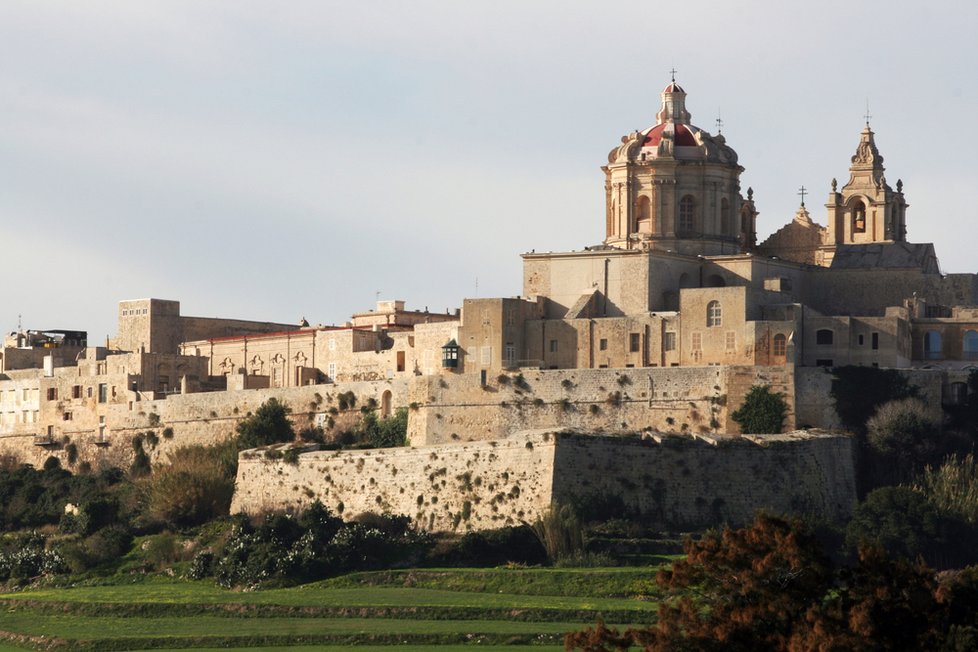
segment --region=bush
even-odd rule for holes
[[[168,465],[161,465],[144,486],[146,500],[145,513],[150,520],[178,528],[197,525],[228,513],[234,489],[236,454],[233,441],[222,445],[212,446],[192,446],[179,448],[171,452]]]
[[[915,489],[925,495],[938,510],[945,514],[954,516],[972,525],[978,526],[978,461],[970,454],[962,458],[954,456],[949,458],[938,468],[927,467],[919,479]]]
[[[875,463],[877,475],[890,475],[879,480],[894,484],[910,481],[926,465],[938,461],[942,455],[939,424],[929,417],[926,404],[918,398],[907,398],[884,403],[866,423],[867,443],[873,454],[870,462]],[[889,473],[878,473],[885,470]]]
[[[749,390],[740,408],[731,415],[732,419],[737,422],[743,434],[777,434],[781,433],[788,407],[783,394],[772,392],[768,386],[762,385],[755,385]]]
[[[440,542],[427,561],[434,565],[465,566],[481,567],[502,565],[511,562],[532,565],[544,564],[547,560],[547,553],[529,525],[466,533],[458,538],[448,538]]]
[[[274,398],[270,398],[257,409],[254,415],[246,418],[239,422],[236,429],[238,434],[237,443],[240,450],[255,448],[272,444],[292,441],[295,437],[292,425],[288,418],[288,408]]]
[[[583,530],[579,520],[571,507],[567,505],[552,504],[534,523],[532,528],[551,561],[556,563],[560,558],[569,557],[582,552],[584,548]]]
[[[917,396],[919,391],[917,387],[909,384],[905,376],[896,370],[862,366],[834,367],[830,393],[833,399],[836,411],[842,422],[848,429],[859,434],[865,433],[867,422],[879,406],[891,401]]]
[[[418,553],[427,543],[427,536],[410,529],[406,518],[373,517],[364,523],[345,523],[317,501],[299,515],[270,514],[261,525],[255,526],[243,518],[237,520],[227,540],[212,566],[218,583],[226,587],[250,587],[307,582],[345,571],[384,568],[416,559]],[[203,572],[207,563],[205,556],[194,562],[194,573]]]

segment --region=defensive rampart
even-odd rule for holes
[[[586,512],[605,510],[603,516],[633,515],[665,529],[698,528],[722,523],[743,524],[760,508],[778,513],[810,513],[835,521],[848,515],[856,500],[851,438],[813,431],[771,436],[705,438],[678,435],[662,438],[614,437],[544,432],[517,435],[507,439],[408,448],[361,451],[319,451],[300,454],[296,464],[270,458],[261,450],[241,453],[233,511],[255,514],[272,510],[294,510],[318,500],[347,517],[364,512],[386,512],[406,515],[428,530],[478,530],[533,521],[553,503],[571,504]]]

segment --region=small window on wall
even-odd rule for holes
[[[871,334],[871,349],[875,350],[879,350],[879,332],[875,332]]]
[[[942,341],[941,334],[937,331],[931,330],[933,331],[927,331],[924,336],[924,355],[925,359],[940,359],[943,357],[942,350]]]
[[[552,353],[556,353],[558,349],[558,340],[552,338],[549,342],[549,351]]]
[[[816,345],[832,345],[834,338],[834,332],[829,329],[818,329],[816,332]]]
[[[727,331],[725,334],[725,349],[728,353],[736,351],[736,335],[734,331]]]
[[[74,385],[72,388],[72,399],[82,399],[82,387],[79,385]]]
[[[599,350],[603,351],[607,350],[608,343],[608,339],[602,338],[599,342]]]
[[[676,347],[676,332],[666,332],[664,335],[663,346],[664,351],[674,351]]]
[[[47,388],[47,400],[52,401],[57,400],[57,388]]]
[[[693,332],[691,335],[691,349],[694,351],[698,351],[702,350],[702,333],[698,332]]]
[[[973,330],[969,330],[965,332],[963,339],[963,359],[972,360],[978,359],[978,331]]]
[[[630,352],[636,352],[640,351],[640,333],[631,333],[629,337],[629,348]]]
[[[781,333],[774,335],[773,342],[773,356],[782,357],[786,355],[786,343],[787,339],[785,335]]]
[[[816,366],[823,367],[833,367],[833,360],[829,359],[816,359]]]

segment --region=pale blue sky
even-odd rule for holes
[[[806,201],[815,220],[825,223],[824,203],[832,176],[844,183],[868,102],[889,182],[905,182],[909,240],[935,243],[945,272],[978,271],[974,251],[978,94],[978,7],[972,2],[686,2],[674,9],[652,2],[315,2],[183,1],[50,2],[0,0],[0,253],[6,280],[0,304],[0,328],[11,331],[22,313],[26,328],[86,328],[94,342],[114,333],[117,300],[150,296],[180,300],[185,315],[338,323],[382,298],[403,298],[412,308],[451,309],[472,295],[489,296],[516,296],[521,290],[520,252],[577,249],[603,239],[603,162],[622,134],[651,125],[671,66],[677,67],[694,123],[711,132],[719,109],[728,143],[737,150],[761,214],[757,226],[762,238],[792,219],[801,183],[813,192]]]

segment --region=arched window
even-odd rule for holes
[[[852,212],[852,229],[853,233],[864,233],[866,230],[866,209],[864,204],[860,199],[853,203]]]
[[[816,331],[816,345],[832,345],[834,338],[834,332],[830,329],[820,329]]]
[[[772,352],[774,356],[783,357],[786,355],[786,343],[787,339],[785,335],[781,333],[774,335],[773,342],[773,350]]]
[[[638,198],[636,209],[636,231],[643,233],[651,233],[652,229],[651,210],[651,202],[648,196],[643,195]]]
[[[720,303],[714,300],[708,303],[707,308],[707,327],[718,327],[722,325],[722,309]]]
[[[963,339],[963,359],[972,360],[978,359],[978,331],[969,330],[965,332]]]
[[[925,359],[940,359],[943,357],[942,352],[942,340],[941,335],[938,331],[932,330],[926,332],[924,336],[924,355]]]
[[[680,200],[679,209],[679,215],[678,234],[681,236],[693,235],[695,228],[695,204],[692,195],[686,195]]]
[[[720,231],[721,235],[728,235],[730,230],[730,207],[729,202],[726,198],[722,198],[721,202],[720,219]]]

